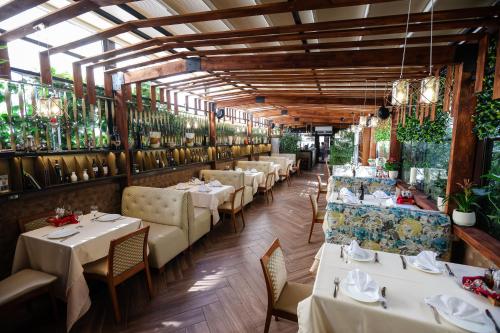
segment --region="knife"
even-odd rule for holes
[[[403,269],[406,269],[406,263],[405,259],[403,255],[400,255],[401,261],[402,261]]]
[[[72,237],[80,233],[81,232],[77,232],[73,234],[61,239],[59,242],[63,242]]]
[[[497,323],[493,317],[490,311],[488,310],[490,309],[486,309],[485,312],[487,316],[491,319],[494,324],[496,332],[496,333],[500,333],[500,329]]]
[[[341,246],[340,258],[343,258],[343,246]]]
[[[448,272],[449,276],[455,276],[455,275],[451,269],[450,268],[448,264],[446,263],[445,262],[445,266]]]

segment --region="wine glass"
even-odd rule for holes
[[[91,205],[90,208],[90,213],[92,214],[92,218],[95,219],[97,215],[98,210],[98,206],[96,205]]]

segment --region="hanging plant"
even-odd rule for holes
[[[477,97],[476,113],[473,115],[474,127],[474,131],[479,139],[493,138],[500,135],[500,99],[493,100],[493,88],[495,68],[496,58],[496,46],[498,41],[492,39],[489,46],[487,60],[483,82],[483,90]]]
[[[388,141],[390,140],[391,132],[391,122],[390,118],[380,122],[379,123],[375,130],[375,141],[378,142],[384,141]]]

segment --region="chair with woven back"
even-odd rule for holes
[[[326,194],[328,189],[327,184],[322,182],[321,177],[318,173],[317,175],[318,187],[317,197],[317,201],[319,201],[320,196],[322,193]]]
[[[283,173],[281,168],[279,172],[279,177],[282,181],[286,180],[289,187],[291,185],[290,172],[290,165],[287,165],[287,167],[285,171]]]
[[[266,202],[269,203],[269,194],[271,195],[272,201],[274,201],[273,190],[272,190],[274,183],[274,179],[275,175],[274,172],[269,172],[266,177],[265,182],[264,184],[258,186],[258,191],[259,193],[263,193],[266,197]]]
[[[328,176],[328,178],[331,177],[331,170],[327,160],[325,160],[325,163],[326,173]]]
[[[302,159],[298,159],[296,165],[292,166],[292,168],[290,170],[291,174],[297,174],[299,176],[301,175],[301,171],[300,167]]]
[[[51,217],[55,215],[54,211],[49,211],[37,214],[27,217],[18,219],[18,223],[21,234],[22,233],[28,232],[34,230],[50,225],[47,221],[46,221],[48,217]]]
[[[219,212],[222,213],[222,217],[224,222],[224,215],[227,214],[231,215],[231,219],[234,229],[235,233],[237,233],[236,220],[236,215],[240,213],[244,229],[245,225],[243,206],[243,197],[244,185],[232,193],[230,199],[222,204],[218,208]]]
[[[324,218],[325,220],[326,211],[324,210],[319,210],[318,207],[318,202],[316,196],[315,196],[311,194],[309,196],[312,208],[312,219],[309,236],[308,241],[309,244],[310,242],[313,230],[315,224],[319,223],[323,224]]]
[[[89,279],[94,279],[106,282],[112,303],[116,322],[121,322],[121,315],[116,290],[116,286],[140,272],[145,270],[146,281],[149,297],[153,298],[153,291],[147,256],[147,244],[149,229],[149,225],[119,238],[115,239],[110,242],[109,252],[107,257],[85,265],[84,270],[85,277]]]
[[[268,306],[264,332],[267,333],[269,329],[271,318],[274,315],[276,319],[282,318],[297,322],[297,307],[298,303],[308,297],[312,294],[312,285],[298,283],[287,281],[287,273],[284,255],[278,239],[275,239],[271,246],[261,258],[260,261],[265,279],[268,297]]]

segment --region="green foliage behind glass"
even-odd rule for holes
[[[280,153],[291,153],[295,154],[298,153],[299,149],[299,143],[301,140],[300,135],[288,132],[287,132],[283,134],[283,135],[280,139]]]
[[[332,165],[340,165],[348,163],[352,161],[354,149],[354,133],[346,130],[343,130],[336,134],[332,142],[330,149],[330,158],[329,163]]]

